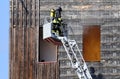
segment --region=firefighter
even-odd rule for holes
[[[62,8],[60,6],[59,8],[55,10],[55,14],[56,18],[55,19],[57,20],[57,24],[56,33],[59,35],[61,35],[61,23],[62,21],[61,16]]]
[[[52,21],[52,33],[57,34],[56,31],[57,33],[58,23],[59,23],[55,17]]]
[[[54,18],[54,20],[52,22],[52,33],[57,34],[55,35],[60,36],[61,35],[61,31],[60,26],[61,26],[58,20],[56,19],[58,18]]]
[[[61,15],[62,9],[60,6],[57,10],[56,8],[55,14],[56,12],[56,17],[58,20],[59,21],[63,20],[61,19]]]
[[[56,33],[56,29],[55,28],[58,22],[57,21],[55,18],[55,10],[53,9],[50,10],[50,15],[52,22],[51,27],[52,25],[52,33]]]
[[[52,33],[53,33],[59,36],[60,34],[61,36],[61,23],[62,19],[61,18],[61,14],[62,8],[60,6],[59,8],[55,10],[53,9],[51,9],[50,14],[50,15],[52,18]]]
[[[95,75],[95,71],[94,67],[90,67],[90,73],[93,79],[97,79],[97,76]]]
[[[50,11],[50,16],[52,19],[53,21],[55,17],[55,11],[56,10],[52,9]]]

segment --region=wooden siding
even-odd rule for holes
[[[36,44],[36,33],[35,28],[29,27],[28,28],[18,27],[12,28],[11,26],[10,31],[10,78],[8,79],[59,79],[59,66],[58,62],[40,63],[37,62]]]
[[[59,79],[59,64],[56,62],[44,62],[42,63],[38,63],[37,73],[39,73],[37,75],[37,79]]]
[[[10,54],[9,60],[10,58],[9,65],[9,79],[58,79],[59,75],[58,77],[58,67],[57,63],[50,64],[38,63],[39,44],[39,35],[40,19],[40,13],[39,15],[40,9],[40,0],[22,0],[24,1],[22,4],[20,0],[10,0],[10,52],[9,56]],[[46,78],[42,77],[46,75],[46,73],[47,73],[48,77]],[[49,72],[48,72],[45,70],[49,70]],[[42,71],[41,70],[40,68],[42,68]],[[42,72],[43,70],[44,70],[44,72]]]
[[[36,52],[35,36],[35,30],[33,28],[29,28],[15,27],[16,28],[11,28],[10,31],[11,35],[10,38],[11,36],[10,52],[10,79],[35,79],[35,75],[37,75],[32,71],[36,71],[36,65],[35,67],[36,63],[35,65],[36,60],[35,62]]]

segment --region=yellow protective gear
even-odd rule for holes
[[[51,17],[55,17],[55,10],[53,9],[51,9],[50,14]]]
[[[53,22],[54,23],[59,23],[58,20],[54,19]]]
[[[63,19],[59,18],[57,19],[60,21]]]
[[[59,31],[57,29],[56,33],[59,37]]]

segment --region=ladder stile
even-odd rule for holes
[[[61,39],[61,41],[64,47],[69,59],[70,59],[70,61],[72,65],[73,68],[73,66],[72,60],[71,56],[70,56],[68,51],[65,45],[64,40],[65,39]]]
[[[58,37],[58,39],[60,39],[64,47],[69,59],[70,59],[71,65],[72,63],[72,68],[74,68],[77,73],[77,74],[79,78],[80,79],[92,79],[91,75],[90,74],[84,59],[81,52],[80,51],[77,44],[75,40],[70,40],[65,37]],[[78,53],[80,57],[77,57]]]

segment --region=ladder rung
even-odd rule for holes
[[[79,49],[78,48],[78,47],[75,40],[67,40],[66,38],[66,41],[63,37],[61,40],[65,49],[65,51],[66,51],[69,58],[71,62],[73,68],[76,68],[74,70],[76,71],[79,78],[82,79],[92,79],[92,78],[89,72],[85,62]],[[78,55],[78,53],[80,58],[79,60]]]

